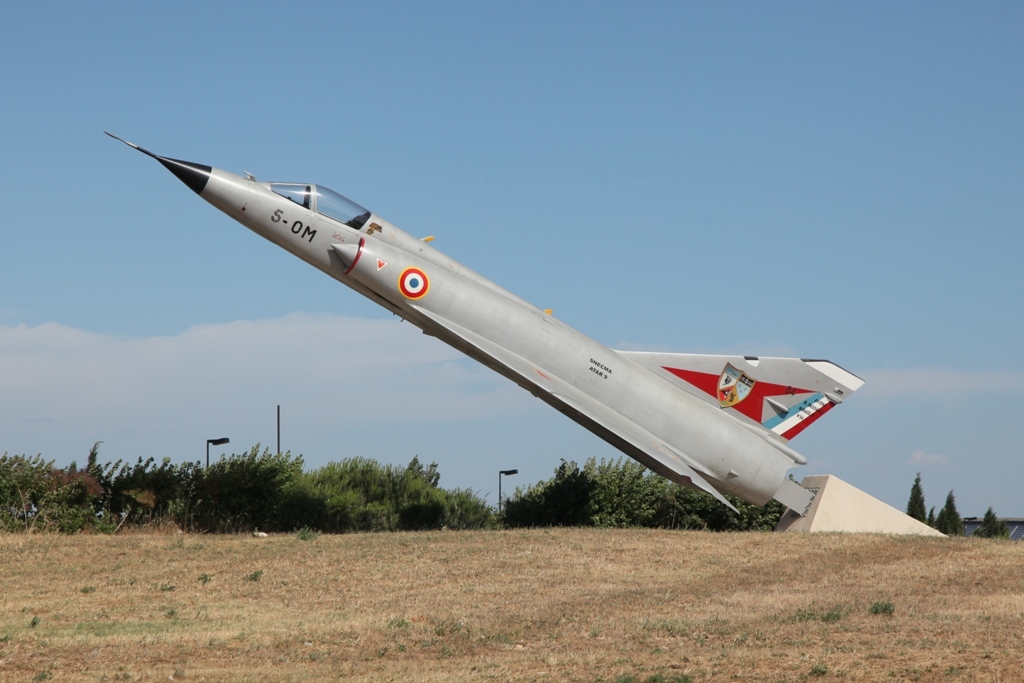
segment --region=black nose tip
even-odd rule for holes
[[[103,131],[109,136],[157,160],[187,186],[198,194],[202,193],[208,182],[212,172],[212,167],[195,163],[159,156],[135,144],[122,139],[111,133]]]
[[[213,167],[154,155],[157,160],[187,186],[198,194],[202,193],[208,183]]]

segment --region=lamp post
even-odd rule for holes
[[[210,445],[223,445],[229,443],[229,438],[224,437],[226,438],[210,439],[207,440],[206,465],[207,470],[209,466],[209,461]]]
[[[518,474],[518,469],[511,469],[509,470],[503,470],[499,471],[499,487],[498,510],[500,515],[502,508],[502,476],[510,476]]]

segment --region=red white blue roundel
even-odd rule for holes
[[[404,270],[399,278],[399,288],[402,294],[407,298],[415,300],[423,297],[429,289],[429,279],[423,271],[417,268],[411,267]]]

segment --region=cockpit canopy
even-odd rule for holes
[[[317,212],[357,230],[362,228],[372,213],[342,195],[325,187],[306,184],[286,183],[270,183],[271,190],[303,207]]]

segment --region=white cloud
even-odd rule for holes
[[[151,407],[164,407],[213,395],[227,397],[250,391],[276,392],[301,386],[302,393],[328,400],[391,395],[396,385],[417,395],[427,385],[433,391],[478,384],[489,376],[461,361],[461,354],[399,322],[359,319],[325,315],[293,314],[280,319],[197,326],[173,337],[128,338],[92,333],[55,324],[0,329],[0,376],[4,377],[0,403],[5,409],[35,415],[72,408],[87,414],[110,410],[137,410],[141,400]],[[402,414],[429,413],[435,408],[411,399],[391,407]],[[488,384],[471,393],[490,393],[497,385]],[[479,406],[478,399],[463,407]]]
[[[265,444],[274,404],[284,404],[292,431],[330,428],[343,436],[345,424],[357,420],[361,428],[482,417],[521,412],[530,400],[511,384],[410,325],[396,320],[371,320],[328,315],[294,314],[278,319],[196,326],[176,336],[132,338],[93,333],[52,323],[38,326],[0,327],[0,452],[32,453],[62,449],[52,445],[57,432],[76,443],[75,452],[86,451],[92,440],[165,442],[218,436],[229,424],[236,433],[261,433]]]
[[[909,463],[914,465],[935,466],[944,465],[949,462],[949,457],[942,455],[929,453],[922,450],[918,450],[911,453]]]

